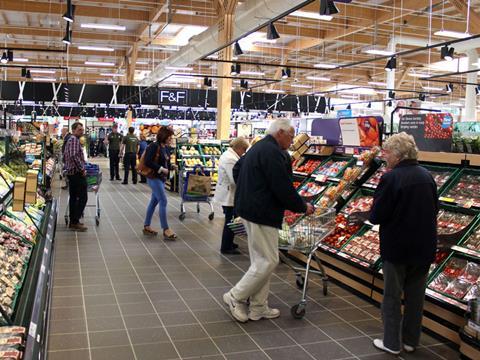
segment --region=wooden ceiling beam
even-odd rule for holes
[[[458,12],[460,14],[466,19],[468,15],[470,16],[469,27],[468,31],[476,34],[480,33],[480,15],[473,10],[475,9],[469,7],[465,0],[447,0]],[[451,29],[445,28],[449,30]]]

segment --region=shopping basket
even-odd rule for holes
[[[207,191],[203,191],[193,192],[189,184],[190,179],[193,179],[193,176],[200,176],[204,177],[207,181],[211,182],[210,172],[205,170],[202,165],[195,165],[192,170],[188,171],[181,168],[179,171],[179,187],[181,199],[180,209],[181,211],[179,218],[182,222],[185,218],[186,213],[185,210],[185,203],[189,202],[193,202],[197,203],[197,213],[200,213],[200,203],[207,203],[210,207],[210,212],[208,218],[209,220],[213,220],[214,216],[214,210],[213,205],[210,198],[210,187],[208,187]]]

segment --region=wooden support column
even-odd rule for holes
[[[217,78],[217,139],[225,140],[230,138],[231,109],[232,91],[232,79],[222,78]],[[217,4],[217,9],[219,9],[220,19],[218,24],[219,30],[219,38],[221,43],[227,43],[231,41],[233,33],[233,14],[235,7],[236,1],[231,0],[227,1],[219,1]],[[217,76],[223,76],[230,77],[231,63],[217,63]],[[231,61],[232,59],[232,50],[230,46],[223,49],[219,54],[219,59]]]

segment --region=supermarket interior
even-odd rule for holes
[[[37,360],[302,359],[480,359],[480,81],[480,0],[2,0],[0,8],[0,360]]]

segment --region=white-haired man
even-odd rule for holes
[[[280,314],[280,310],[269,308],[267,299],[270,287],[270,278],[278,262],[278,231],[281,227],[284,211],[287,209],[296,212],[304,212],[311,215],[314,211],[314,207],[310,204],[306,204],[298,194],[293,186],[289,173],[289,169],[284,153],[291,145],[295,132],[288,119],[280,119],[272,122],[267,131],[268,135],[253,146],[247,153],[238,177],[235,198],[235,211],[243,220],[247,232],[251,265],[246,273],[238,283],[228,292],[224,294],[223,299],[229,307],[233,317],[240,322],[265,318],[277,318]],[[250,306],[246,308],[248,299]]]

